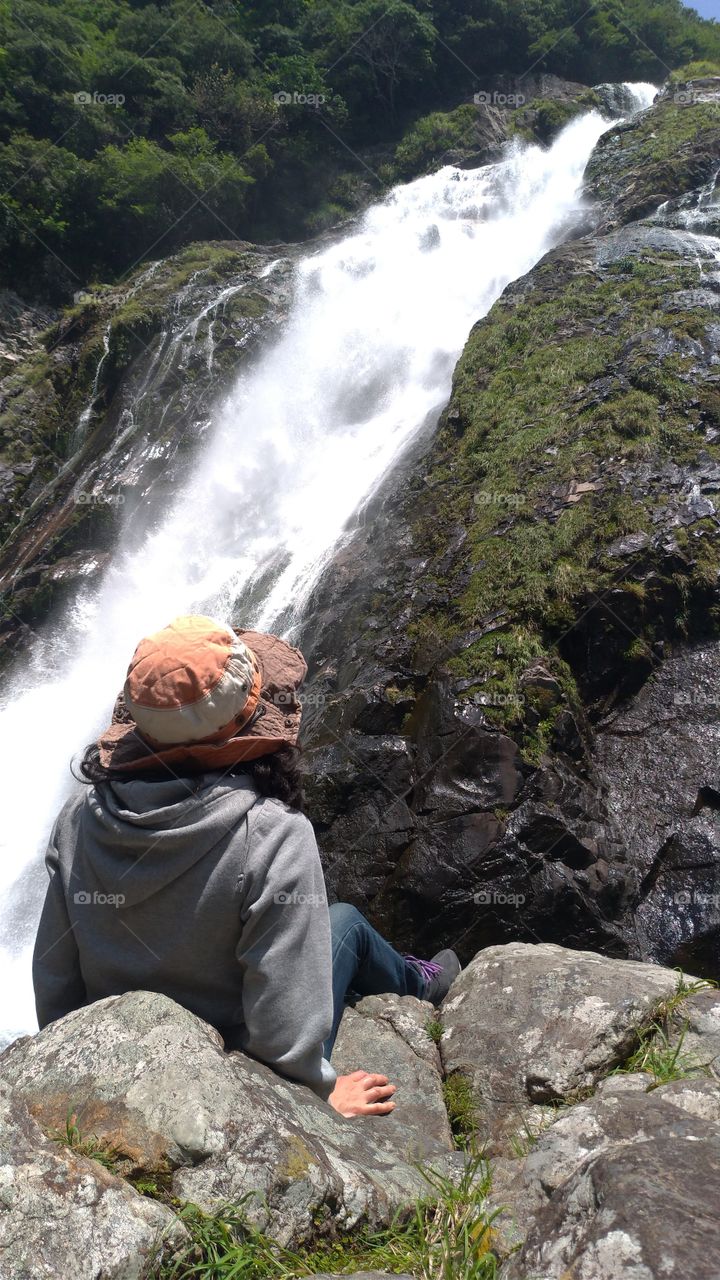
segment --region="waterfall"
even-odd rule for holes
[[[294,306],[282,334],[254,366],[241,372],[231,393],[216,408],[215,423],[188,483],[167,510],[147,510],[142,545],[120,542],[100,585],[81,592],[63,617],[49,626],[23,671],[12,674],[1,715],[1,776],[5,785],[0,864],[6,1036],[34,1027],[29,958],[46,879],[41,856],[56,812],[70,791],[69,762],[104,726],[138,638],[182,612],[203,610],[248,626],[292,634],[315,582],[350,528],[349,522],[419,431],[433,421],[448,398],[452,371],[473,323],[486,313],[508,283],[522,275],[575,226],[581,211],[578,189],[591,150],[610,123],[595,111],[571,122],[548,150],[515,142],[501,162],[475,170],[445,169],[396,189],[368,211],[348,237],[307,255],[297,266]],[[651,85],[631,86],[639,109],[649,105],[656,90]]]

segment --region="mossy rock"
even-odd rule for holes
[[[431,575],[460,521],[465,537],[449,571],[434,577],[442,607],[428,610],[410,626],[418,651],[433,646],[452,652],[455,637],[476,630],[481,634],[447,662],[452,674],[482,686],[488,719],[521,735],[530,758],[536,758],[550,742],[559,706],[535,707],[528,726],[528,699],[521,686],[523,672],[552,649],[551,669],[568,705],[580,705],[578,681],[587,697],[589,680],[578,649],[587,629],[579,623],[588,612],[612,632],[624,658],[616,677],[631,686],[648,673],[655,644],[720,622],[717,582],[720,569],[720,532],[713,518],[703,519],[684,507],[685,488],[703,467],[720,465],[720,448],[706,433],[717,421],[719,406],[713,375],[712,311],[668,309],[671,297],[701,280],[701,266],[687,254],[654,253],[651,231],[642,249],[636,241],[629,256],[618,238],[613,261],[606,244],[602,266],[590,240],[556,250],[525,280],[510,288],[474,329],[456,369],[452,397],[432,454],[424,492],[413,527],[417,553],[429,556]],[[639,549],[618,579],[623,544]],[[604,693],[601,680],[589,697]]]
[[[532,142],[539,142],[547,146],[574,118],[592,109],[600,109],[601,103],[599,95],[591,88],[572,99],[550,99],[534,98],[525,106],[513,112],[509,122],[509,131],[512,136],[518,136]]]
[[[473,103],[465,103],[450,111],[444,112],[434,112],[421,118],[410,128],[396,148],[394,170],[399,179],[430,172],[441,164],[446,153],[458,151],[472,153],[482,145],[478,127],[478,109]]]
[[[706,94],[697,81],[691,80],[668,89],[650,110],[610,130],[600,139],[587,166],[585,180],[586,194],[603,205],[603,227],[610,228],[649,215],[666,199],[679,196],[701,185],[711,177],[720,161],[720,95]]]

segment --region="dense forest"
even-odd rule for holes
[[[720,28],[673,0],[566,0],[267,0],[245,4],[217,0],[0,0],[0,242],[3,283],[58,297],[95,278],[116,278],[144,259],[162,256],[186,242],[212,237],[270,239],[316,231],[353,206],[353,187],[359,182],[382,183],[382,167],[363,152],[392,141],[431,110],[468,100],[498,71],[520,76],[533,68],[588,83],[621,79],[664,80],[671,69],[694,60],[720,57]]]

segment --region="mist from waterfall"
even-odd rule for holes
[[[0,931],[6,998],[3,1022],[8,1036],[35,1028],[29,957],[47,878],[41,859],[53,819],[71,789],[68,761],[104,728],[136,642],[180,612],[203,611],[248,627],[294,633],[315,583],[343,538],[351,536],[353,518],[420,430],[427,430],[448,398],[452,371],[473,323],[485,314],[509,282],[524,274],[575,225],[581,212],[578,190],[592,146],[611,124],[594,111],[574,120],[547,150],[516,142],[500,163],[468,171],[450,167],[396,189],[369,210],[349,236],[306,256],[297,267],[294,304],[282,333],[255,363],[241,372],[230,394],[217,406],[216,420],[188,481],[169,509],[147,512],[149,533],[130,551],[121,540],[99,585],[82,590],[64,617],[52,619],[28,664],[8,682],[0,715],[0,775],[4,783],[0,867],[4,903]],[[638,108],[648,106],[656,90],[650,85],[633,85]]]

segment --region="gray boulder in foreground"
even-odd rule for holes
[[[705,1279],[720,1276],[720,1094],[713,1080],[679,1080],[649,1091],[647,1077],[631,1076],[606,1081],[593,1099],[569,1109],[539,1140],[514,1179],[497,1192],[526,1219],[526,1241],[503,1270],[504,1280],[527,1280],[536,1276],[549,1280],[662,1280],[668,1275]]]
[[[237,1053],[225,1053],[220,1036],[208,1025],[164,996],[145,991],[109,998],[71,1014],[33,1038],[17,1041],[0,1060],[0,1073],[46,1131],[62,1129],[69,1111],[76,1115],[80,1134],[91,1134],[114,1149],[124,1170],[150,1175],[172,1172],[172,1193],[207,1210],[251,1196],[246,1206],[248,1218],[283,1244],[296,1244],[310,1236],[318,1222],[332,1217],[335,1230],[348,1231],[360,1223],[379,1229],[389,1225],[395,1214],[426,1194],[429,1186],[417,1168],[398,1157],[396,1143],[385,1140],[380,1127],[373,1132],[360,1121],[345,1119],[305,1088],[281,1079],[265,1066]],[[457,1163],[459,1155],[443,1150],[437,1165],[443,1170]]]
[[[344,1016],[333,1059],[341,1072],[361,1067],[386,1074],[398,1085],[397,1108],[390,1117],[344,1120],[313,1094],[239,1053],[226,1053],[216,1031],[166,997],[141,991],[105,999],[11,1045],[0,1058],[0,1277],[4,1280],[147,1280],[156,1250],[167,1256],[188,1238],[170,1206],[139,1195],[125,1175],[159,1180],[178,1199],[210,1211],[235,1202],[261,1230],[293,1249],[320,1237],[386,1229],[395,1217],[432,1193],[417,1163],[455,1178],[465,1161],[452,1147],[443,1102],[443,1075],[462,1073],[475,1101],[480,1140],[492,1154],[493,1246],[500,1260],[500,1280],[665,1280],[671,1275],[717,1280],[720,1251],[720,1083],[716,1071],[720,992],[703,988],[674,1003],[666,1026],[669,1043],[680,1045],[684,1077],[661,1085],[652,1074],[615,1073],[678,986],[676,972],[557,947],[514,943],[481,951],[454,984],[439,1014],[444,1028],[439,1051],[428,1031],[431,1007],[410,997],[378,996],[361,1001]],[[81,1137],[112,1150],[112,1170],[56,1141],[71,1114]],[[357,1273],[353,1280],[384,1280],[384,1273]]]
[[[380,995],[367,997],[345,1011],[332,1056],[332,1063],[339,1074],[346,1074],[360,1066],[369,1071],[386,1075],[397,1087],[395,1111],[387,1116],[369,1117],[363,1122],[363,1128],[392,1142],[401,1158],[414,1160],[453,1148],[453,1141],[442,1091],[442,1066],[438,1047],[428,1033],[428,1023],[437,1017],[432,1006],[411,996]]]
[[[678,972],[632,961],[609,959],[591,952],[569,950],[553,944],[514,943],[483,949],[457,978],[440,1011],[444,1029],[440,1048],[446,1074],[463,1073],[471,1083],[480,1128],[491,1155],[512,1152],[513,1142],[553,1119],[553,1108],[563,1101],[572,1101],[591,1089],[634,1049],[639,1026],[648,1019],[655,1007],[677,990]]]
[[[169,1245],[180,1243],[186,1234],[173,1213],[162,1205],[139,1195],[132,1187],[93,1160],[72,1153],[45,1136],[17,1094],[0,1081],[0,1275],[6,1280],[40,1280],[49,1277],[101,1277],[105,1280],[134,1280],[146,1274],[147,1263],[164,1240]]]

